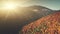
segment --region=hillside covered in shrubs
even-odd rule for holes
[[[47,16],[43,17],[42,18],[35,21],[23,27],[21,32],[23,33],[21,34],[60,34],[60,12],[58,11],[54,13]]]

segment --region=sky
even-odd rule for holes
[[[0,0],[1,1],[15,1],[20,3],[20,5],[25,6],[36,5],[40,5],[54,10],[59,10],[60,8],[60,0]]]
[[[60,0],[30,0],[26,2],[23,4],[28,5],[39,5],[44,6],[51,9],[55,10],[59,10],[60,8]]]

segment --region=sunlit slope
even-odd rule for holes
[[[37,20],[23,27],[22,32],[22,34],[60,34],[60,11],[57,11],[57,12],[47,16]]]

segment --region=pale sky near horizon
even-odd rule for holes
[[[25,4],[34,5],[39,5],[44,6],[51,9],[56,10],[60,10],[60,0],[31,0],[29,1]]]
[[[14,1],[18,2],[24,6],[36,5],[40,5],[54,10],[59,10],[60,8],[60,0],[8,0],[10,1]],[[6,0],[0,0],[1,1],[8,1]],[[1,4],[1,3],[0,2],[0,4]]]

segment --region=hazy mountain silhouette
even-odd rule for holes
[[[43,17],[33,22],[32,22],[29,24],[23,27],[22,32],[22,34],[60,34],[60,11],[58,11],[45,17]]]
[[[42,6],[36,6],[35,4],[34,6],[29,6],[29,7],[22,7],[20,8],[20,7],[17,8],[17,11],[18,13],[13,13],[9,15],[8,16],[7,18],[5,18],[7,14],[5,14],[0,12],[0,30],[2,34],[3,32],[5,32],[4,34],[6,33],[7,34],[10,33],[13,34],[13,33],[16,34],[18,31],[20,31],[22,28],[24,26],[40,18],[44,17],[43,17],[53,13],[56,13],[53,10],[50,9]],[[15,32],[15,33],[14,33]]]

